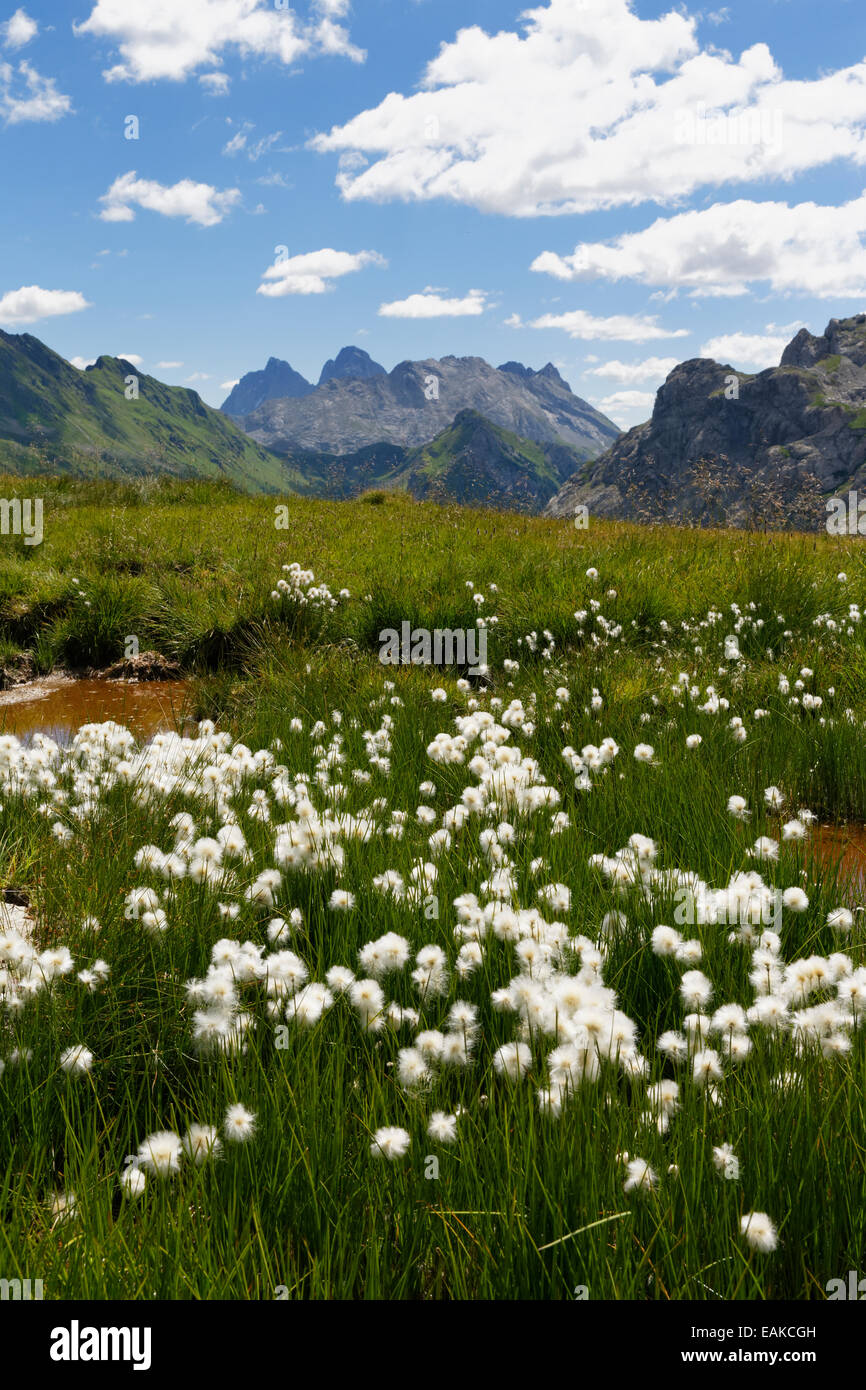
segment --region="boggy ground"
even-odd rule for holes
[[[818,823],[862,822],[866,809],[863,564],[858,540],[559,523],[412,504],[405,499],[289,503],[290,531],[275,529],[273,504],[198,485],[117,489],[45,483],[45,544],[28,552],[6,537],[0,550],[0,623],[7,659],[28,650],[38,669],[118,661],[130,633],[195,675],[196,737],[159,736],[144,748],[116,725],[85,728],[69,747],[0,735],[0,874],[36,925],[1,935],[0,1277],[42,1278],[47,1297],[274,1297],[408,1297],[589,1298],[825,1298],[827,1283],[863,1262],[866,966],[858,884],[811,848]],[[385,627],[465,627],[488,621],[490,674],[379,665],[378,634]]]

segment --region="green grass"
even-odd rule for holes
[[[857,537],[776,536],[565,522],[425,505],[385,492],[374,505],[289,500],[289,531],[275,529],[274,503],[200,485],[114,488],[45,482],[45,542],[27,559],[0,540],[0,659],[28,649],[45,669],[52,661],[90,665],[119,656],[127,633],[185,663],[198,713],[307,780],[315,807],[360,816],[380,797],[376,834],[343,838],[344,870],[286,871],[273,909],[246,900],[243,889],[273,860],[274,828],[297,814],[272,796],[273,771],[253,770],[223,808],[167,785],[150,797],[110,776],[91,800],[79,761],[56,770],[68,800],[49,807],[49,781],[29,796],[0,786],[0,883],[27,892],[38,914],[38,948],[66,944],[76,965],[16,1011],[0,1009],[0,1278],[42,1278],[47,1298],[273,1298],[279,1285],[293,1298],[568,1299],[584,1284],[591,1299],[823,1299],[828,1280],[862,1268],[866,1203],[866,1036],[860,1027],[841,1057],[758,1028],[747,1060],[725,1064],[717,1104],[654,1047],[659,1033],[682,1026],[681,964],[649,949],[653,927],[676,921],[673,888],[619,895],[589,858],[616,853],[636,831],[656,841],[659,868],[697,874],[713,888],[756,866],[770,886],[807,888],[808,910],[781,913],[782,960],[846,951],[854,969],[866,964],[862,913],[847,938],[826,926],[828,911],[861,897],[832,862],[815,863],[806,842],[782,842],[777,863],[750,859],[749,847],[807,806],[823,821],[866,820],[866,656],[862,623],[847,621],[848,605],[866,602],[864,555]],[[636,1028],[649,1073],[639,1082],[605,1061],[597,1083],[581,1085],[556,1119],[537,1104],[554,1038],[532,1028],[530,1076],[514,1082],[494,1070],[495,1049],[517,1037],[515,1015],[496,1011],[490,997],[519,973],[513,945],[487,937],[478,970],[428,998],[409,979],[415,961],[383,981],[386,1000],[421,1011],[418,1028],[437,1028],[458,998],[480,1011],[473,1065],[438,1069],[430,1091],[411,1095],[397,1080],[398,1055],[418,1029],[365,1033],[344,995],[309,1030],[272,1015],[261,983],[238,986],[250,1023],[242,1050],[208,1056],[196,1050],[187,980],[204,975],[216,940],[250,941],[270,952],[266,923],[297,908],[304,919],[289,943],[317,982],[336,964],[359,970],[359,947],[389,931],[457,958],[455,899],[491,878],[485,831],[506,819],[515,830],[500,846],[513,868],[518,906],[536,906],[541,885],[566,884],[571,906],[542,913],[595,942],[606,912],[622,910],[627,924],[608,948],[602,978]],[[497,718],[514,698],[534,710],[532,734],[511,728],[508,742],[536,760],[569,823],[556,834],[551,809],[472,817],[437,863],[436,908],[394,901],[375,890],[373,876],[433,859],[428,837],[476,779],[467,764],[434,763],[426,747],[476,700]],[[160,875],[132,861],[144,844],[173,848],[175,813],[191,811],[199,835],[214,835],[231,807],[253,855],[220,893],[184,877],[164,902],[169,929],[153,935],[123,914],[133,887],[167,888]],[[256,1134],[210,1163],[149,1184],[140,1203],[123,1196],[117,1182],[125,1159],[154,1131],[217,1124],[235,1101],[257,1114]],[[460,690],[455,670],[383,667],[377,657],[383,627],[469,627],[478,614],[473,591],[500,620],[490,631],[491,682]],[[752,1003],[750,952],[721,925],[692,925],[714,1003]],[[282,566],[297,561],[346,598],[325,615],[270,598]],[[620,755],[582,791],[561,753],[614,737]],[[664,1135],[646,1118],[648,1085],[677,1079],[682,1106]],[[766,1210],[780,1232],[773,1254],[752,1253],[738,1231],[741,1216]],[[370,1139],[381,1125],[406,1128],[411,1148],[395,1163],[372,1157]],[[624,1193],[623,1151],[651,1163],[659,1185],[648,1193]],[[365,736],[391,717],[389,772],[369,764]],[[456,1144],[439,1144],[425,1133],[432,1110],[459,1111]],[[81,1042],[96,1058],[90,1075],[72,1079],[58,1065],[63,1050]],[[742,1165],[737,1181],[720,1176],[711,1149],[729,1142]],[[742,615],[739,663],[723,657],[734,603]],[[101,956],[112,970],[93,994],[75,978]],[[52,1219],[52,1192],[76,1193],[75,1217]],[[801,668],[820,709],[790,704]],[[752,818],[737,822],[725,808],[732,793],[746,797]],[[352,912],[328,907],[335,886],[356,895]],[[270,824],[250,815],[255,790],[268,794]],[[715,714],[700,712],[709,685],[730,705]],[[407,813],[403,838],[383,833],[394,810]],[[781,814],[764,803],[769,785],[785,794]],[[654,747],[651,765],[632,757],[639,741]],[[415,819],[419,803],[435,809],[433,826]],[[64,844],[51,831],[58,819],[74,831]],[[737,715],[747,730],[737,743],[728,724]],[[237,905],[235,920],[220,917],[218,902]],[[772,1079],[793,1071],[799,1081],[782,1089]]]

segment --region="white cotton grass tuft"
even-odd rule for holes
[[[434,1111],[430,1118],[427,1129],[428,1134],[434,1141],[445,1144],[451,1144],[457,1141],[457,1116],[453,1114],[447,1114],[442,1111]]]
[[[740,1223],[740,1231],[752,1249],[762,1253],[772,1253],[778,1247],[778,1236],[775,1225],[765,1212],[754,1211],[742,1216]]]
[[[73,1076],[86,1074],[90,1072],[94,1061],[94,1054],[82,1044],[78,1044],[67,1049],[61,1054],[60,1065],[66,1073]]]
[[[198,1124],[191,1124],[183,1137],[182,1147],[184,1155],[197,1166],[202,1166],[207,1160],[219,1157],[222,1147],[217,1127]]]
[[[147,1181],[146,1173],[134,1162],[129,1164],[120,1176],[119,1183],[122,1191],[125,1195],[134,1200],[140,1199],[146,1191]]]
[[[248,1141],[256,1130],[256,1116],[240,1103],[236,1103],[229,1106],[226,1111],[223,1128],[224,1133],[227,1140],[234,1143]]]
[[[397,1127],[381,1127],[375,1133],[370,1148],[372,1156],[393,1161],[400,1159],[408,1152],[411,1140],[409,1133],[404,1129]]]
[[[76,1194],[70,1190],[52,1193],[49,1199],[49,1207],[51,1216],[54,1223],[60,1223],[78,1216],[78,1200]]]
[[[157,1177],[164,1179],[180,1172],[182,1149],[182,1143],[180,1138],[174,1131],[157,1131],[147,1137],[139,1147],[137,1158],[138,1165],[151,1172]]]
[[[530,1049],[526,1044],[517,1042],[505,1044],[498,1048],[494,1054],[493,1060],[496,1071],[516,1081],[526,1075],[532,1063],[532,1054]]]
[[[724,1143],[712,1149],[714,1165],[726,1180],[735,1181],[739,1179],[740,1173],[740,1161],[730,1144]]]
[[[658,1184],[658,1176],[647,1161],[641,1158],[629,1159],[626,1165],[627,1175],[623,1185],[625,1193],[636,1191],[647,1193]]]

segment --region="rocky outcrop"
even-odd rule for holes
[[[578,471],[546,507],[548,516],[569,516],[582,506],[592,515],[640,520],[671,520],[710,525],[732,524],[811,529],[825,525],[827,497],[866,485],[866,314],[843,320],[832,320],[821,337],[802,329],[784,351],[779,367],[748,375],[709,359],[692,359],[676,366],[657,393],[652,418],[622,435],[605,453]]]

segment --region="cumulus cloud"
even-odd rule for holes
[[[776,333],[752,334],[740,332],[714,337],[703,344],[700,350],[700,356],[712,358],[722,364],[745,366],[759,370],[778,366],[783,350],[793,336],[791,332],[781,331]]]
[[[440,293],[434,292],[415,293],[405,299],[381,304],[378,311],[378,315],[386,317],[418,319],[423,318],[475,316],[482,314],[486,307],[485,293],[480,290],[470,290],[464,298],[444,298]]]
[[[76,35],[103,39],[119,51],[120,61],[102,72],[107,81],[146,82],[156,79],[183,80],[204,66],[214,67],[228,50],[234,50],[243,58],[271,59],[288,66],[304,56],[318,53],[339,54],[361,62],[365,54],[351,44],[346,30],[334,20],[345,12],[320,6],[315,20],[305,23],[290,8],[280,9],[265,0],[137,0],[98,0],[86,21],[72,25]]]
[[[154,180],[139,179],[134,170],[116,178],[106,194],[101,196],[100,201],[105,206],[99,215],[102,220],[117,222],[135,220],[135,206],[170,217],[184,217],[187,222],[203,226],[217,225],[229,211],[240,202],[242,196],[239,189],[218,190],[214,186],[185,179],[171,186],[162,185]]]
[[[23,8],[18,8],[6,22],[0,25],[0,41],[6,48],[17,49],[23,47],[33,39],[38,32],[38,23],[26,13]]]
[[[278,260],[264,272],[263,281],[256,293],[269,297],[280,297],[297,294],[320,294],[332,289],[334,280],[370,265],[385,267],[388,262],[374,250],[351,253],[325,248],[319,250]]]
[[[142,356],[134,353],[120,352],[115,355],[117,359],[127,362],[131,365],[137,367],[141,367],[144,360]]]
[[[91,306],[81,293],[72,291],[43,289],[35,284],[6,292],[0,299],[0,323],[13,326],[29,324],[42,319],[60,316],[80,311]]]
[[[227,381],[220,384],[220,389],[224,391],[229,392],[238,384],[240,379],[236,379]]]
[[[167,361],[161,361],[157,362],[157,368],[174,370],[182,368],[184,365],[184,361],[175,361],[169,360]]]
[[[55,79],[41,75],[25,60],[21,60],[15,70],[10,63],[0,62],[0,113],[8,126],[27,121],[42,122],[53,122],[68,114],[72,109],[70,97],[58,91]]]
[[[655,400],[655,394],[651,392],[643,392],[635,390],[624,390],[610,394],[597,403],[602,410],[641,410],[650,408]]]
[[[663,381],[677,364],[679,359],[672,357],[650,357],[641,361],[628,363],[615,359],[603,363],[586,371],[585,375],[593,377],[607,378],[625,384],[651,380]]]
[[[622,429],[627,429],[646,420],[651,416],[655,398],[654,393],[634,390],[621,390],[600,399],[593,398],[592,403]]]
[[[68,359],[71,365],[77,368],[78,370],[83,371],[90,366],[95,365],[96,359],[86,359],[77,355]]]
[[[789,177],[845,158],[861,166],[866,160],[866,60],[809,81],[786,79],[765,43],[753,44],[735,59],[729,52],[699,43],[696,18],[674,10],[655,19],[638,18],[628,0],[552,0],[523,14],[520,30],[489,34],[477,25],[465,28],[428,63],[419,90],[407,96],[391,91],[380,104],[313,138],[313,149],[361,156],[366,162],[340,167],[336,181],[345,199],[449,200],[490,212],[519,216],[581,212],[645,202],[675,203],[699,189]]]
[[[184,380],[189,383],[201,381],[205,381],[210,379],[210,374],[204,373],[199,371],[195,371]]]
[[[774,292],[806,292],[818,298],[861,297],[866,291],[866,198],[866,193],[839,208],[815,203],[758,202],[742,199],[656,220],[642,231],[624,234],[607,242],[582,243],[567,257],[546,250],[533,261],[530,268],[561,280],[630,279],[646,285],[689,291],[692,296],[736,296],[748,293],[751,285],[765,282]]]
[[[643,315],[617,315],[602,317],[595,316],[583,310],[573,310],[558,314],[547,313],[531,321],[528,326],[540,329],[561,328],[573,338],[585,340],[616,340],[641,342],[664,338],[677,338],[689,335],[689,329],[665,329],[659,325],[656,317]],[[518,317],[514,315],[508,322],[510,326],[522,326]]]

